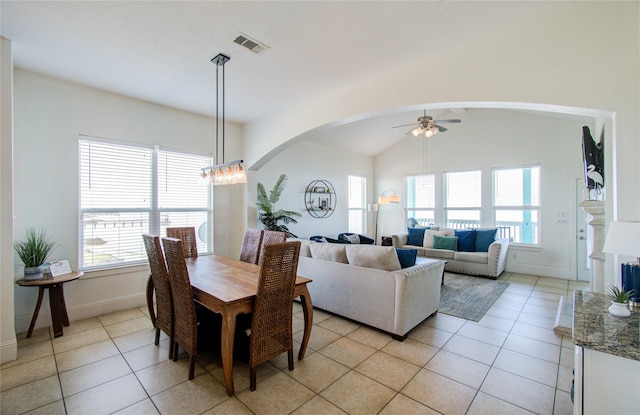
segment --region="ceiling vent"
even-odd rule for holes
[[[259,54],[270,48],[268,46],[242,33],[238,33],[235,37],[233,41],[235,43],[245,47],[246,48],[257,54]]]

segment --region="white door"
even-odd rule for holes
[[[577,271],[577,280],[584,281],[590,281],[590,264],[589,253],[590,255],[589,242],[591,239],[591,228],[587,223],[587,215],[583,207],[577,206],[576,219],[576,237],[577,241],[576,245],[577,253],[576,257],[577,261],[576,267]],[[584,179],[580,178],[576,180],[576,203],[578,204],[583,200],[582,195],[585,188]]]

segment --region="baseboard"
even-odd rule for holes
[[[576,277],[567,277],[567,273],[568,271],[564,268],[558,268],[527,264],[518,263],[510,267],[508,262],[506,267],[505,272],[511,273],[515,273],[533,275],[537,276],[550,277],[562,279],[574,280]]]
[[[72,307],[67,304],[67,310],[71,324],[75,321],[106,314],[116,311],[137,307],[146,306],[146,296],[143,292],[129,296],[116,298],[101,302]],[[22,333],[27,331],[33,314],[16,316],[16,333]],[[49,311],[44,312],[42,307],[36,322],[35,329],[51,326],[51,315]]]
[[[11,340],[0,343],[0,363],[4,363],[18,359],[17,358],[17,341],[15,337]]]

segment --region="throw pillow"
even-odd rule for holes
[[[388,271],[395,271],[401,269],[400,263],[394,247],[382,247],[366,245],[346,245],[346,256],[350,265],[368,268],[377,269]]]
[[[408,228],[408,235],[407,244],[410,245],[418,246],[422,246],[425,232],[428,228]]]
[[[410,267],[415,265],[417,257],[417,249],[395,249],[402,269]]]
[[[486,230],[476,230],[476,235],[475,248],[476,252],[488,252],[489,247],[495,240],[497,229],[488,229]]]
[[[359,244],[360,242],[360,238],[358,234],[344,234],[344,237],[349,243],[354,244]]]
[[[458,251],[467,252],[475,252],[476,230],[455,230],[455,236],[458,237],[458,245],[457,247]]]
[[[436,230],[430,229],[426,231],[425,232],[425,233],[422,245],[426,248],[433,248],[434,237],[435,235],[442,236],[454,236],[454,231],[452,230]]]
[[[347,245],[343,244],[321,243],[317,243],[310,246],[310,250],[312,258],[321,260],[344,263],[348,263],[345,248]]]
[[[433,246],[434,249],[443,249],[457,251],[457,246],[458,238],[455,236],[444,236],[434,235],[434,239]]]

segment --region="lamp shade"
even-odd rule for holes
[[[377,212],[379,207],[378,204],[374,203],[369,203],[367,206],[368,211],[373,212]]]
[[[627,256],[640,257],[640,222],[614,222],[616,221],[610,223],[610,224],[603,250],[604,252]]]

